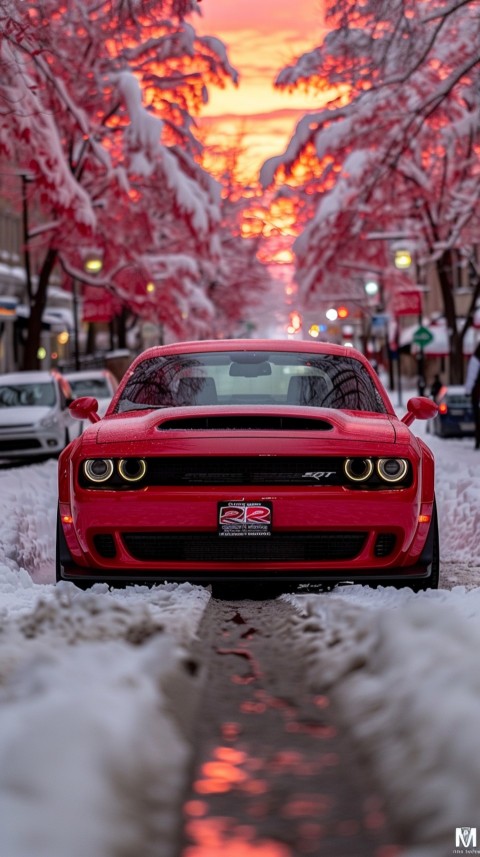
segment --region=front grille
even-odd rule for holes
[[[269,456],[241,457],[208,457],[148,459],[148,480],[149,484],[166,485],[293,485],[311,484],[336,485],[345,483],[346,479],[343,473],[343,459],[331,457],[326,458]]]
[[[376,557],[385,557],[392,553],[396,542],[396,538],[395,534],[389,533],[383,533],[378,535],[375,542],[374,553]]]
[[[14,439],[12,440],[0,439],[0,452],[11,452],[23,450],[36,449],[41,448],[41,444],[39,440],[34,438],[27,438],[23,439]]]
[[[234,562],[342,561],[354,559],[364,547],[367,536],[366,532],[341,532],[317,533],[316,534],[282,533],[269,536],[235,537],[221,537],[214,533],[194,533],[178,536],[165,533],[139,533],[131,532],[122,534],[123,543],[131,556],[140,561],[160,562],[177,561],[214,563],[225,562],[229,563]]]
[[[116,549],[114,540],[112,534],[98,534],[93,537],[94,545],[97,552],[102,557],[107,559],[116,557]]]
[[[15,424],[9,425],[3,429],[0,430],[2,432],[10,432],[13,430],[30,431],[34,429],[34,424],[28,423],[30,424]]]

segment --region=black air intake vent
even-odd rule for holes
[[[375,543],[375,547],[374,552],[376,557],[386,557],[392,553],[396,543],[396,538],[395,534],[391,533],[384,533],[378,535]]]
[[[111,534],[96,534],[93,538],[95,548],[99,555],[106,559],[110,559],[116,557],[116,549],[114,540]]]
[[[196,417],[176,418],[167,420],[158,425],[158,431],[171,430],[205,430],[272,431],[328,431],[333,429],[332,425],[327,420],[276,415],[245,414],[233,415],[217,415]]]
[[[348,531],[311,534],[288,533],[276,534],[263,538],[221,538],[217,534],[203,533],[191,533],[178,536],[162,532],[137,533],[133,532],[123,533],[122,537],[127,550],[136,560],[155,562],[170,561],[205,562],[209,563],[234,562],[341,561],[354,559],[363,548],[366,540],[366,532]]]

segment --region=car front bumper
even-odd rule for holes
[[[277,578],[282,580],[336,582],[343,580],[374,581],[391,581],[395,578],[424,579],[429,573],[424,551],[434,502],[420,503],[414,488],[385,491],[350,491],[343,489],[282,488],[256,489],[230,486],[226,488],[147,489],[137,492],[77,491],[74,504],[60,503],[60,518],[66,550],[63,555],[64,577],[109,580],[150,581],[169,579],[204,582],[214,579],[245,580],[249,576],[257,580]],[[226,537],[219,534],[218,513],[221,502],[263,502],[271,504],[273,516],[271,534]]]
[[[27,458],[38,456],[52,455],[61,451],[65,445],[65,428],[60,428],[56,425],[52,428],[19,427],[13,428],[0,428],[0,458]]]

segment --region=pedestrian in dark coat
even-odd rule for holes
[[[471,396],[475,426],[475,449],[480,449],[480,342],[470,358],[467,369],[467,374],[465,384],[465,390],[467,394]]]
[[[439,374],[437,373],[434,377],[433,381],[430,388],[430,393],[431,397],[435,400],[443,385]]]

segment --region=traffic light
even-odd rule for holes
[[[339,320],[340,319],[344,319],[348,317],[349,313],[349,311],[347,307],[342,305],[337,308],[337,312]]]

